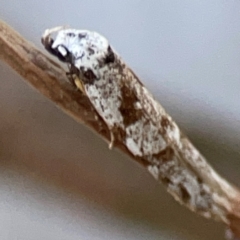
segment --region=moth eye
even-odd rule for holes
[[[63,45],[59,45],[57,49],[55,50],[55,54],[59,59],[60,61],[67,62],[71,62],[72,60],[72,55],[70,51]]]
[[[42,43],[43,43],[46,50],[50,53],[54,55],[56,55],[56,50],[52,48],[52,46],[54,42],[55,41],[51,38],[50,40],[49,38],[47,42],[44,41],[46,40],[42,38]]]
[[[68,53],[66,48],[62,45],[59,45],[61,46],[57,46],[59,47],[57,48],[59,52],[63,57],[67,56]]]

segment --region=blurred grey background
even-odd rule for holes
[[[222,225],[199,217],[177,204],[166,192],[144,169],[115,150],[109,152],[107,144],[83,126],[78,124],[29,86],[12,70],[4,63],[0,61],[0,239],[4,240],[115,239],[169,239],[222,240],[224,229]],[[106,36],[114,47],[132,68],[151,91],[217,170],[230,181],[240,187],[240,164],[239,160],[240,122],[239,94],[240,82],[240,1],[228,0],[203,0],[199,1],[183,0],[114,1],[106,0],[99,1],[93,0],[84,1],[64,0],[40,1],[24,0],[0,0],[0,17],[44,51],[40,43],[40,36],[46,28],[67,24],[75,28],[94,30]]]

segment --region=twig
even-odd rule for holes
[[[119,148],[127,154],[134,160],[142,164],[154,177],[165,185],[169,193],[173,195],[175,199],[193,211],[207,217],[224,222],[235,235],[240,238],[240,192],[217,174],[198,151],[184,135],[179,130],[177,126],[165,112],[159,103],[156,102],[143,86],[141,94],[146,94],[142,97],[149,100],[146,104],[150,104],[151,109],[156,110],[151,112],[151,119],[155,120],[160,119],[161,123],[159,127],[159,132],[166,143],[165,148],[155,155],[151,155],[151,160],[149,155],[137,155],[132,152],[122,138],[118,138],[113,147]],[[100,135],[106,140],[111,141],[111,136],[108,127],[87,97],[83,94],[75,89],[67,80],[65,71],[57,64],[45,55],[22,37],[5,23],[0,21],[0,58],[6,62],[29,83],[63,110],[78,121],[86,125],[95,132]],[[133,116],[142,116],[137,108],[138,113],[133,113]],[[126,86],[125,91],[132,91]],[[174,136],[168,135],[175,132]]]

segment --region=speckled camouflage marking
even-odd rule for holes
[[[167,189],[177,200],[206,217],[211,217],[225,221],[224,209],[217,204],[224,201],[219,194],[209,187],[202,179],[211,179],[212,174],[215,174],[207,164],[205,160],[200,154],[192,145],[187,138],[183,136],[178,127],[171,118],[143,85],[132,71],[127,66],[109,44],[106,38],[97,33],[84,30],[54,28],[46,31],[43,36],[42,41],[45,47],[49,52],[68,64],[71,73],[78,76],[81,81],[85,93],[98,113],[107,125],[110,131],[112,137],[111,144],[119,142],[123,143],[132,154],[146,162],[148,171],[153,175],[155,179],[160,180],[167,188]],[[205,170],[201,172],[199,176],[194,169],[203,167],[203,165]],[[52,40],[51,36],[53,32],[57,32],[56,38]],[[223,185],[227,183],[222,182]]]

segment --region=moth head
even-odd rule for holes
[[[96,69],[101,66],[102,63],[107,64],[113,62],[115,58],[112,50],[106,38],[95,32],[85,30],[65,29],[56,28],[54,29],[46,30],[42,38],[42,42],[46,49],[60,60],[64,62],[68,63],[79,69]],[[55,32],[57,33],[55,39],[50,36]]]

